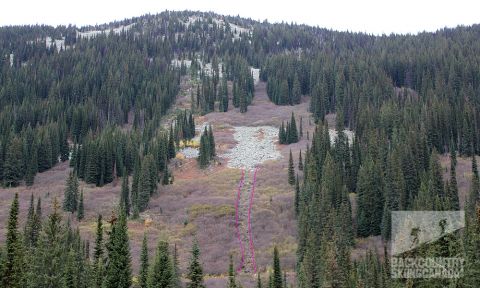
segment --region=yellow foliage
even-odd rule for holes
[[[180,148],[190,147],[193,148],[199,148],[200,144],[199,141],[193,140],[180,140],[179,145]]]
[[[148,227],[152,224],[153,220],[150,218],[146,218],[144,222],[144,226],[147,227]]]

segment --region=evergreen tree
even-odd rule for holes
[[[230,255],[229,270],[229,277],[228,288],[236,288],[237,286],[236,287],[235,273],[233,265],[233,259],[232,255]]]
[[[33,270],[34,283],[39,287],[62,287],[65,280],[65,263],[67,259],[68,252],[65,251],[68,239],[72,235],[62,223],[62,218],[59,212],[60,207],[56,198],[54,198],[52,212],[48,217],[48,219],[44,226],[38,242],[38,247],[35,252]]]
[[[94,287],[101,288],[102,286],[104,274],[103,257],[104,252],[103,233],[103,228],[102,215],[100,214],[97,219],[96,237],[93,258],[93,271],[92,275],[93,279]]]
[[[200,258],[200,250],[198,245],[197,240],[194,240],[192,248],[192,256],[190,260],[187,277],[190,281],[187,285],[187,288],[203,288],[205,287],[203,283],[203,270],[201,266],[199,256]]]
[[[112,224],[112,231],[111,229],[109,240],[106,246],[108,260],[105,269],[104,287],[121,288],[129,288],[132,283],[132,278],[130,250],[127,223],[125,212],[120,208],[120,214],[117,221]]]
[[[224,77],[222,78],[221,91],[221,96],[220,111],[223,112],[227,112],[228,110],[229,99],[228,92],[227,80],[226,77]]]
[[[289,157],[288,174],[288,182],[290,185],[294,185],[295,183],[295,172],[293,160],[292,153],[290,149]]]
[[[6,147],[5,159],[3,165],[3,178],[5,186],[9,187],[13,187],[18,186],[23,176],[23,161],[22,142],[18,137],[14,137]]]
[[[297,215],[298,217],[300,206],[300,195],[301,191],[300,190],[299,180],[298,173],[295,182],[295,197],[294,201],[295,211],[295,215]]]
[[[299,154],[299,158],[298,167],[299,171],[303,171],[303,162],[302,155],[302,151],[300,150]]]
[[[214,158],[212,157],[216,156],[215,147],[215,143],[212,126],[210,125],[209,124],[208,131],[208,138],[209,148],[210,158]]]
[[[181,274],[179,266],[178,253],[177,247],[175,243],[172,261],[173,265],[172,285],[173,288],[180,288],[181,286]]]
[[[360,168],[358,177],[357,190],[357,232],[359,236],[364,237],[371,235],[376,235],[380,234],[380,230],[383,208],[383,182],[379,166],[372,159],[368,158]]]
[[[199,155],[197,159],[198,162],[201,169],[202,169],[206,168],[209,164],[210,160],[210,147],[209,138],[206,129],[205,129],[200,138],[200,142]]]
[[[283,288],[282,274],[280,265],[280,261],[277,247],[275,245],[274,249],[273,266],[273,270],[272,287],[275,288]]]
[[[122,178],[121,197],[120,202],[122,207],[124,207],[125,211],[125,215],[129,216],[130,214],[130,195],[129,188],[128,175],[126,171],[126,169],[124,169]]]
[[[257,281],[256,288],[262,288],[262,282],[260,277],[260,273],[257,273]]]
[[[38,238],[38,232],[39,232],[36,227],[36,215],[34,207],[34,198],[32,193],[31,196],[29,208],[27,216],[27,220],[25,225],[23,238],[25,245],[26,248],[30,248],[36,245],[36,241]]]
[[[77,216],[77,220],[80,221],[84,219],[84,195],[83,190],[82,188],[80,195],[79,204],[78,202]]]
[[[446,208],[450,210],[458,210],[460,209],[458,193],[458,186],[456,176],[456,162],[457,164],[456,156],[456,152],[454,149],[451,153],[450,158],[450,180],[448,186],[446,187],[447,199],[451,206]]]
[[[5,245],[5,252],[3,268],[1,272],[1,279],[2,287],[6,287],[21,288],[23,284],[23,260],[22,245],[19,232],[18,231],[18,215],[19,211],[18,194],[16,193],[10,209],[9,219],[7,225],[7,231]]]
[[[294,113],[292,112],[290,124],[289,129],[287,127],[287,131],[288,139],[289,143],[295,143],[299,141],[298,135],[296,123],[294,115]]]
[[[168,140],[168,144],[167,155],[168,159],[172,159],[175,158],[175,153],[176,155],[175,149],[175,145],[173,129],[172,125],[170,125],[169,135]]]
[[[168,249],[168,243],[165,241],[159,241],[157,248],[154,262],[151,268],[148,281],[149,285],[147,286],[150,288],[154,288],[173,287],[172,283],[173,269]]]
[[[78,179],[75,173],[76,172],[70,172],[68,177],[64,194],[63,208],[64,210],[72,213],[75,212],[78,206]]]
[[[139,282],[139,286],[142,288],[146,288],[148,287],[147,283],[148,277],[148,271],[149,267],[148,258],[148,254],[147,237],[145,232],[142,243],[142,245],[140,259],[140,263]]]

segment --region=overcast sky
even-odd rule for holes
[[[459,0],[449,1],[439,0],[435,1],[427,0],[352,0],[291,0],[287,1],[243,0],[234,1],[218,0],[129,0],[79,0],[75,1],[67,0],[4,0],[0,5],[0,25],[43,24],[55,25],[64,24],[74,24],[78,26],[100,24],[116,20],[120,20],[148,13],[157,13],[166,10],[189,10],[212,11],[222,14],[237,15],[258,20],[266,19],[272,22],[279,22],[283,21],[301,23],[344,31],[345,30],[378,34],[387,33],[415,33],[423,31],[434,31],[440,28],[480,23],[480,0]]]

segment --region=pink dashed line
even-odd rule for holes
[[[239,206],[241,189],[243,188],[245,175],[245,170],[242,170],[242,174],[238,187],[237,192],[237,196],[235,206],[236,212],[235,219],[235,223],[237,235],[237,237],[239,241],[241,253],[241,262],[238,268],[237,267],[237,271],[241,271],[243,267],[244,263],[244,255],[245,253],[243,243],[241,239],[241,237],[239,227]]]
[[[252,186],[249,204],[248,217],[248,223],[249,243],[252,263],[253,265],[254,273],[256,273],[257,268],[256,266],[254,249],[252,233],[251,226],[251,211],[252,209],[254,196],[256,179],[258,168],[255,168],[252,184]]]

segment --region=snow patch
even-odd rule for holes
[[[130,30],[136,23],[131,23],[133,24],[126,25],[122,25],[116,28],[110,29],[98,30],[94,30],[83,32],[77,31],[77,37],[89,39],[95,37],[100,34],[104,33],[108,35],[113,31],[114,34],[121,34],[122,32],[126,32]]]
[[[12,52],[9,56],[10,67],[12,67],[14,62],[14,55]]]
[[[260,69],[251,67],[251,71],[254,81],[255,86],[259,81]]]
[[[56,46],[57,52],[60,52],[61,49],[65,50],[65,37],[62,37],[62,39],[52,39],[52,38],[47,36],[45,39],[45,44],[47,49],[51,48],[54,44]]]
[[[336,139],[338,138],[338,134],[336,130],[334,129],[329,129],[329,136],[331,144],[332,145],[334,144]],[[354,132],[350,130],[346,129],[343,130],[343,131],[347,137],[349,145],[352,145],[354,137]]]

